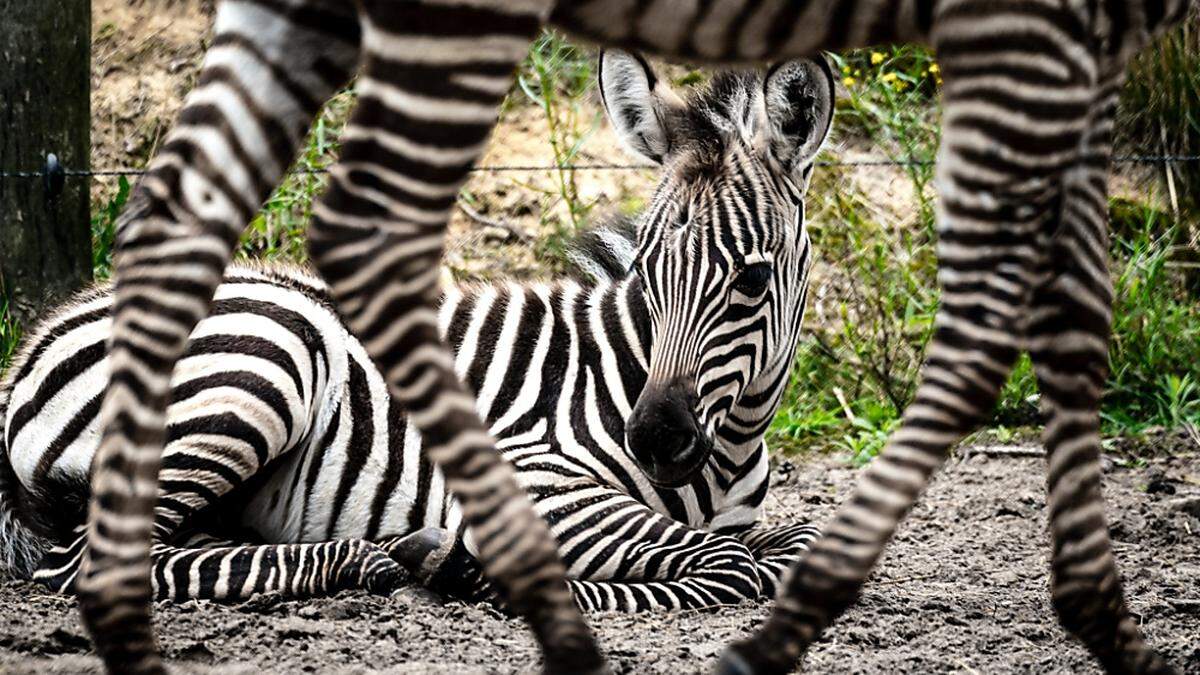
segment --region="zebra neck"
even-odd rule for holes
[[[751,459],[756,459],[766,433],[780,406],[789,379],[790,367],[793,362],[798,336],[792,339],[791,349],[786,350],[788,358],[779,359],[749,385],[722,425],[717,429],[717,435],[730,460],[740,465]]]

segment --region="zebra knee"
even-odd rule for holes
[[[763,596],[764,588],[772,585],[764,580],[762,571],[750,550],[740,542],[731,539],[727,547],[723,547],[706,559],[704,577],[708,578],[716,596],[717,604],[736,604],[748,599],[757,599]]]

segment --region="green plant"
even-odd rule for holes
[[[883,449],[889,437],[899,425],[899,418],[895,416],[894,411],[880,409],[877,417],[856,417],[851,420],[852,430],[839,441],[838,445],[849,453],[849,459],[852,465],[857,466],[865,465]]]
[[[117,221],[128,200],[131,188],[128,179],[122,175],[117,178],[118,183],[117,192],[93,213],[91,220],[93,277],[98,281],[107,280],[111,274]]]
[[[1143,50],[1132,62],[1121,94],[1117,130],[1124,152],[1141,154],[1200,155],[1200,14],[1193,12],[1192,17],[1181,26],[1159,39],[1151,48]],[[1165,167],[1179,184],[1174,186],[1180,209],[1200,210],[1200,162],[1179,162]],[[1158,176],[1167,175],[1160,169]]]
[[[20,326],[10,312],[9,300],[7,295],[0,287],[0,376],[4,373],[10,363],[19,343],[21,335]]]
[[[881,52],[861,51],[831,58],[841,73],[848,96],[838,101],[837,136],[869,139],[872,149],[906,162],[899,180],[911,184],[914,206],[902,220],[880,210],[873,196],[857,186],[848,167],[820,167],[809,193],[810,214],[809,227],[815,248],[832,269],[823,283],[820,315],[808,317],[806,344],[801,348],[780,416],[771,428],[772,445],[789,450],[811,447],[848,451],[856,463],[864,461],[879,451],[914,391],[925,345],[931,335],[937,301],[934,214],[931,186],[938,133],[931,100],[939,79],[936,64],[925,50],[901,48]]]
[[[843,76],[842,82],[847,95],[837,102],[838,124],[844,133],[855,133],[869,139],[873,148],[885,152],[891,159],[905,163],[903,167],[913,185],[918,222],[932,224],[932,195],[930,191],[933,175],[933,163],[939,139],[938,108],[933,104],[937,88],[941,83],[940,69],[931,52],[922,47],[905,45],[878,50],[855,50],[843,56],[830,55],[833,64]]]
[[[548,140],[554,163],[558,202],[565,206],[567,221],[556,221],[551,236],[539,244],[541,257],[562,260],[566,242],[586,219],[593,205],[580,198],[576,172],[566,167],[576,159],[585,141],[600,126],[601,111],[582,104],[593,82],[593,58],[554,31],[546,30],[535,42],[518,72],[517,84],[526,97],[542,109],[548,125]],[[543,219],[550,217],[552,208],[544,210]]]
[[[1106,431],[1113,433],[1136,433],[1149,426],[1171,426],[1200,422],[1200,306],[1186,281],[1189,268],[1173,265],[1180,250],[1174,243],[1177,239],[1177,226],[1166,221],[1160,213],[1146,209],[1140,229],[1115,238],[1113,247],[1118,271],[1114,279],[1115,293],[1113,336],[1110,353],[1110,378],[1103,404]]]
[[[302,263],[307,260],[305,233],[312,216],[312,203],[324,189],[326,178],[323,173],[336,159],[340,146],[338,138],[355,100],[352,90],[345,90],[330,100],[318,115],[304,144],[302,154],[277,190],[272,194],[242,236],[237,255],[244,259],[283,260]]]

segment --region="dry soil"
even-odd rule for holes
[[[899,534],[856,607],[843,617],[806,658],[807,673],[1098,673],[1085,651],[1058,627],[1047,599],[1047,541],[1041,460],[960,453],[934,483]],[[240,605],[197,603],[157,606],[158,628],[165,653],[178,671],[204,673],[296,672],[421,673],[531,672],[538,668],[538,651],[523,626],[486,608],[439,602],[414,588],[389,598],[351,592],[328,600],[284,601],[268,596]],[[1194,455],[1136,465],[1110,465],[1105,481],[1114,538],[1131,604],[1151,640],[1181,672],[1200,674],[1200,458]],[[711,611],[591,616],[591,621],[616,670],[622,673],[687,673],[708,671],[723,646],[761,623],[770,603],[750,603]],[[28,583],[4,582],[0,584],[0,672],[79,672],[97,669],[71,599],[48,594]],[[778,466],[766,513],[768,522],[825,521],[853,484],[855,471],[834,459]]]

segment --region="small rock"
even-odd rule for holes
[[[1176,493],[1175,481],[1166,475],[1161,469],[1156,468],[1152,468],[1146,471],[1146,492],[1149,494],[1161,494],[1172,495]]]
[[[77,631],[64,627],[59,627],[50,633],[49,638],[58,645],[62,647],[65,652],[89,651],[90,644],[87,638]]]
[[[513,243],[519,239],[511,229],[495,226],[488,226],[483,229],[483,237],[486,242],[491,243]]]
[[[195,642],[184,648],[178,652],[177,658],[206,664],[212,664],[216,662],[218,657],[206,644],[199,642]]]
[[[1017,583],[1020,579],[1019,575],[1011,571],[1004,571],[993,576],[994,584],[1002,586],[1009,586]]]

